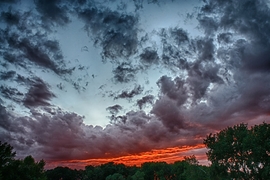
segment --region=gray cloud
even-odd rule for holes
[[[18,103],[20,103],[22,101],[22,97],[24,94],[16,89],[17,88],[8,87],[4,86],[0,86],[0,91],[5,98],[12,100]]]
[[[179,78],[177,78],[174,80],[167,76],[162,76],[157,83],[160,88],[161,93],[166,96],[167,96],[171,99],[177,101],[177,104],[180,105],[184,104],[186,101],[188,97],[187,92],[187,87],[183,86],[185,85],[184,81]]]
[[[19,0],[2,0],[0,3],[6,4],[4,3],[8,4],[11,4],[19,2]]]
[[[155,97],[152,95],[147,95],[141,98],[142,99],[137,100],[137,103],[136,104],[138,105],[140,110],[147,104],[153,104],[154,102]]]
[[[48,27],[49,27],[55,23],[62,26],[65,25],[70,22],[70,20],[67,14],[68,7],[67,7],[63,4],[61,4],[61,0],[56,0],[58,1],[52,0],[37,0],[33,2],[36,4],[36,9],[42,16],[42,18],[43,22],[49,25]]]
[[[177,132],[181,129],[184,129],[186,125],[185,124],[185,119],[182,114],[181,114],[175,101],[172,100],[164,96],[155,103],[151,113],[155,114],[161,121],[165,127],[166,127],[170,130],[168,131]]]
[[[256,70],[254,71],[269,69],[268,59],[266,58],[268,54],[270,45],[270,38],[268,33],[266,33],[270,28],[268,21],[269,17],[269,9],[266,1],[250,1],[246,0],[239,2],[233,2],[235,1],[227,2],[219,1],[215,2],[210,0],[202,7],[201,16],[205,17],[211,14],[219,14],[216,20],[218,27],[217,31],[223,31],[221,30],[231,31],[235,31],[234,35],[240,35],[246,37],[247,41],[243,46],[242,52],[238,52],[242,57],[240,58],[240,62],[245,67],[251,71]],[[210,28],[213,26],[209,24],[206,25],[201,24],[202,28]]]
[[[32,63],[40,67],[45,69],[49,69],[60,75],[60,74],[71,73],[72,69],[68,69],[63,61],[63,57],[58,41],[49,39],[46,32],[39,25],[37,16],[31,12],[21,12],[9,10],[9,11],[1,13],[1,17],[7,24],[14,25],[13,27],[6,26],[6,29],[0,29],[1,33],[0,33],[2,41],[1,46],[6,50],[1,55],[6,62],[7,63],[18,65],[24,68],[29,68],[29,65]],[[36,32],[32,31],[32,29],[40,29]],[[23,61],[19,61],[18,59],[23,59]]]
[[[35,81],[32,83],[30,88],[26,94],[24,100],[23,99],[23,104],[27,107],[29,107],[46,106],[50,105],[49,101],[55,96],[49,89],[48,85],[44,83],[41,79],[38,78],[33,80]]]
[[[1,12],[1,14],[0,19],[9,25],[18,25],[20,21],[20,13],[13,13],[10,11],[8,12]]]
[[[104,60],[109,59],[116,60],[119,58],[127,58],[136,53],[138,44],[137,34],[138,28],[137,26],[138,22],[138,17],[130,14],[124,14],[104,8],[98,8],[94,6],[84,9],[80,9],[78,14],[81,19],[86,23],[84,28],[88,33],[96,44],[102,46],[102,56]]]
[[[47,162],[63,160],[112,157],[116,157],[120,155],[126,155],[132,153],[137,153],[147,151],[153,148],[160,148],[165,147],[172,142],[175,142],[175,145],[184,145],[185,142],[177,142],[173,141],[179,136],[164,129],[161,123],[142,112],[131,112],[127,113],[127,118],[125,122],[119,122],[113,125],[108,125],[104,128],[96,126],[88,126],[83,123],[83,117],[73,113],[66,112],[58,108],[49,110],[56,112],[52,115],[47,113],[40,113],[37,111],[32,111],[32,116],[19,118],[13,117],[14,120],[11,120],[11,116],[2,105],[0,113],[5,119],[6,123],[0,123],[1,127],[1,133],[10,132],[6,137],[10,139],[10,142],[15,148],[19,157],[26,155],[30,152],[37,159],[43,158],[47,160]],[[0,140],[2,140],[3,136],[1,136]]]
[[[122,106],[121,106],[117,104],[116,105],[110,106],[107,108],[105,109],[107,110],[112,114],[118,114],[121,109],[122,111]]]
[[[113,80],[115,80],[115,82],[126,83],[127,83],[134,80],[136,76],[135,76],[138,71],[138,69],[131,64],[129,63],[123,62],[114,69],[113,72],[114,75]]]
[[[151,48],[152,47],[147,47],[147,49],[146,47],[140,55],[140,59],[143,65],[149,67],[147,66],[151,66],[153,64],[157,64],[159,60],[159,57],[157,51]]]
[[[120,99],[118,98],[125,99],[130,99],[137,95],[141,94],[143,91],[143,87],[140,85],[136,85],[130,92],[128,91],[122,91],[120,94],[116,95],[114,99]]]
[[[5,72],[1,72],[0,78],[1,80],[5,80],[12,79],[16,74],[16,72],[14,71],[7,71]]]

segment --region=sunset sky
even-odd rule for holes
[[[244,122],[251,126],[263,122],[270,123],[270,0],[95,0],[0,0],[0,141],[11,143],[19,159],[31,154],[36,160],[45,159],[47,169],[59,166],[68,166],[74,168],[82,168],[86,165],[95,165],[112,161],[129,165],[138,165],[147,161],[162,161],[171,162],[182,160],[184,156],[195,155],[201,164],[209,164],[205,154],[207,150],[202,143],[207,134],[217,132],[226,127]]]

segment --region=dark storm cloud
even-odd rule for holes
[[[15,79],[16,82],[22,85],[24,85],[29,86],[35,82],[35,78],[31,78],[23,76],[19,74],[17,74],[17,77]]]
[[[176,72],[180,69],[181,70],[190,68],[189,67],[189,60],[192,59],[194,60],[194,55],[197,51],[196,46],[196,40],[194,40],[190,39],[188,34],[186,31],[179,27],[174,27],[176,28],[172,28],[166,29],[164,28],[159,31],[158,34],[160,36],[162,45],[161,44],[162,50],[161,59],[162,65],[168,69]]]
[[[18,11],[10,9],[9,11],[1,11],[1,20],[5,22],[8,26],[4,29],[0,29],[0,39],[2,39],[1,46],[4,51],[1,55],[5,61],[2,64],[8,63],[20,66],[28,70],[29,65],[33,64],[45,69],[51,70],[60,75],[66,74],[72,72],[72,68],[66,68],[66,64],[64,61],[61,49],[58,41],[54,39],[50,39],[48,34],[42,25],[39,20],[39,16],[35,14],[31,11]]]
[[[2,3],[5,4],[3,3],[11,4],[19,2],[21,0],[1,0],[0,3],[0,4]]]
[[[138,72],[138,68],[134,67],[133,65],[129,63],[124,62],[122,63],[116,67],[113,71],[114,76],[113,78],[115,81],[116,82],[122,83],[126,83],[134,80],[135,78],[136,73]]]
[[[209,0],[203,7],[198,17],[200,23],[200,27],[205,31],[205,36],[201,39],[196,39],[194,45],[198,59],[194,62],[189,64],[187,69],[188,75],[186,82],[188,89],[191,94],[190,98],[198,103],[191,104],[190,110],[181,109],[181,113],[186,115],[195,122],[202,124],[206,124],[210,127],[217,129],[244,121],[247,122],[260,116],[267,116],[269,109],[268,99],[269,95],[269,91],[264,88],[268,87],[269,76],[267,72],[269,68],[269,36],[268,32],[269,26],[267,22],[269,18],[269,9],[264,1],[215,1]],[[207,100],[206,103],[199,100]],[[221,62],[216,61],[217,58]]]
[[[48,85],[44,83],[41,79],[37,78],[31,85],[30,89],[28,91],[25,96],[24,101],[23,99],[23,104],[27,107],[31,108],[32,107],[43,106],[47,106],[51,104],[47,101],[50,101],[55,96],[49,89]]]
[[[105,109],[107,110],[112,114],[118,114],[121,109],[122,111],[122,106],[121,106],[117,104],[116,105],[110,106],[107,108]]]
[[[141,98],[142,99],[137,100],[137,105],[138,105],[140,110],[147,104],[153,104],[154,102],[155,97],[152,95],[148,95]]]
[[[61,4],[61,0],[35,0],[34,2],[36,6],[36,10],[42,15],[42,19],[45,23],[50,25],[55,25],[52,23],[55,23],[62,26],[67,24],[71,21],[70,20],[67,14],[68,7],[67,7],[63,4]]]
[[[0,91],[5,98],[12,100],[18,103],[21,102],[23,95],[24,94],[15,88],[3,86],[0,86]]]
[[[153,64],[157,64],[159,59],[159,57],[157,51],[151,48],[152,47],[147,47],[147,49],[146,47],[140,55],[140,59],[143,65],[146,66],[151,66]]]
[[[157,83],[160,89],[161,94],[159,98],[153,106],[152,113],[158,117],[164,125],[172,131],[183,128],[191,127],[186,124],[187,120],[192,119],[193,122],[219,129],[226,126],[245,121],[249,121],[251,117],[255,119],[262,115],[267,115],[269,98],[269,91],[265,90],[268,86],[263,83],[270,80],[267,72],[269,68],[269,34],[267,29],[270,29],[268,21],[269,17],[269,8],[264,2],[256,1],[211,1],[206,1],[207,5],[203,6],[198,16],[200,27],[204,32],[203,36],[193,39],[189,38],[187,33],[181,30],[177,31],[178,28],[165,29],[159,30],[159,35],[162,41],[162,62],[165,67],[175,72],[182,73],[176,70],[184,71],[187,75],[186,76],[178,75],[175,79],[165,76],[161,77]],[[166,108],[166,112],[162,111],[162,107]],[[250,16],[250,13],[254,15],[253,20]],[[250,12],[243,8],[247,6]],[[264,87],[260,90],[259,86]]]
[[[212,35],[218,28],[218,22],[216,22],[216,21],[213,17],[203,16],[198,16],[198,18],[197,18],[200,24],[200,25],[204,27],[203,29],[206,35]]]
[[[177,105],[176,102],[164,96],[160,99],[156,101],[152,110],[151,113],[155,114],[161,121],[165,127],[167,127],[169,131],[173,132],[177,132],[181,129],[184,129],[186,125],[185,124],[185,119],[182,114],[181,114]]]
[[[112,11],[106,8],[98,8],[94,6],[85,9],[80,9],[78,14],[81,19],[86,23],[84,28],[88,33],[88,34],[93,40],[96,44],[102,47],[102,56],[104,60],[109,59],[116,60],[119,58],[127,58],[136,53],[138,44],[137,34],[138,28],[138,17],[134,16],[130,14],[122,14],[116,11]]]
[[[216,20],[218,26],[218,30],[234,31],[236,35],[240,35],[247,39],[247,43],[244,44],[242,48],[242,52],[238,52],[242,56],[240,59],[240,63],[242,63],[244,67],[251,71],[269,70],[270,66],[269,65],[268,53],[270,48],[270,37],[268,32],[270,28],[270,24],[268,22],[270,17],[269,8],[266,1],[255,1],[245,0],[240,2],[230,1],[227,2],[223,1],[215,1],[209,0],[203,7],[201,12],[201,16],[207,16],[211,14],[219,14]],[[202,24],[202,27],[206,29],[207,28],[212,27],[212,25],[206,25]]]
[[[233,34],[231,33],[221,33],[217,36],[219,37],[217,38],[219,43],[222,44],[222,43],[226,44],[232,42],[232,38]]]
[[[177,27],[169,29],[169,32],[171,36],[171,38],[173,38],[175,42],[178,46],[182,45],[183,43],[187,43],[189,40],[189,36],[187,32],[181,28]]]
[[[40,66],[50,69],[51,69],[56,72],[57,72],[56,64],[49,58],[47,54],[43,53],[39,48],[31,44],[28,39],[23,39],[22,41],[15,44],[12,44],[12,40],[10,40],[9,44],[14,46],[22,51],[25,57],[28,60],[35,63]]]
[[[223,80],[218,74],[220,66],[212,63],[207,63],[203,65],[200,63],[196,63],[190,67],[192,68],[190,69],[189,70],[189,75],[187,79],[187,83],[188,83],[190,87],[190,91],[192,92],[192,99],[195,101],[204,97],[205,97],[208,86],[209,88],[210,83],[222,84],[224,82]]]
[[[114,99],[130,99],[137,95],[141,94],[143,91],[143,87],[141,85],[137,85],[130,91],[125,90],[120,93],[121,94],[116,95]]]
[[[3,106],[0,106],[0,111],[5,123],[0,122],[0,140],[2,141],[8,139],[11,144],[15,147],[18,157],[23,157],[29,154],[29,152],[37,159],[45,158],[47,162],[63,160],[116,157],[133,153],[138,153],[148,151],[154,148],[162,148],[172,144],[181,146],[187,143],[184,141],[174,141],[178,138],[177,134],[169,132],[160,122],[141,111],[137,112],[132,111],[127,113],[125,122],[121,121],[117,122],[116,124],[108,125],[104,128],[97,126],[88,126],[83,123],[83,117],[71,112],[66,112],[58,108],[49,109],[50,113],[39,113],[38,111],[32,110],[32,117],[21,117],[19,118],[13,117],[7,112]],[[189,133],[185,133],[181,135],[189,136]]]
[[[159,0],[132,0],[134,4],[135,8],[135,11],[137,11],[144,8],[145,3],[150,4],[155,4],[159,5],[160,2],[165,2],[167,1]]]
[[[177,104],[180,105],[184,104],[186,101],[188,97],[187,92],[187,87],[184,86],[184,81],[179,78],[173,79],[167,76],[162,76],[157,83],[160,88],[161,93],[166,96],[167,96],[171,99],[177,101]]]
[[[20,19],[20,14],[18,13],[13,13],[10,11],[8,12],[1,12],[1,14],[0,19],[9,25],[17,25],[19,23]]]
[[[213,54],[214,52],[215,45],[213,44],[213,40],[209,38],[210,39],[207,38],[200,40],[199,39],[196,43],[197,49],[199,56],[199,60],[204,61],[209,61],[213,60],[214,56]]]
[[[15,64],[20,63],[18,59],[23,58],[27,61],[27,60],[43,68],[49,69],[53,71],[57,74],[62,74],[68,72],[72,70],[62,69],[56,62],[61,63],[63,57],[59,48],[58,42],[42,39],[45,41],[38,40],[38,38],[34,39],[31,41],[27,38],[20,38],[19,35],[9,34],[7,36],[8,45],[12,48],[20,51],[12,54],[8,53],[4,58],[9,62]],[[37,39],[38,43],[34,43]],[[23,66],[27,64],[21,64]]]
[[[0,105],[0,114],[1,118],[0,125],[0,132],[1,136],[0,137],[0,141],[5,142],[12,142],[12,140],[18,141],[16,140],[19,138],[18,134],[20,135],[26,133],[25,127],[21,124],[21,121],[16,121],[14,116],[1,104]],[[14,143],[14,148],[19,150],[19,146]]]
[[[0,78],[1,80],[5,80],[12,79],[16,74],[16,72],[14,71],[9,71],[5,72],[0,72],[1,73]]]

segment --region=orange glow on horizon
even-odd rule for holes
[[[203,144],[199,144],[195,146],[193,146],[173,147],[164,149],[158,149],[146,152],[144,152],[136,154],[132,154],[124,156],[112,158],[101,158],[81,160],[73,160],[65,161],[51,162],[47,163],[46,168],[47,169],[56,168],[54,167],[61,166],[65,166],[69,167],[73,169],[84,169],[84,167],[88,165],[92,165],[94,166],[110,162],[113,162],[119,164],[124,164],[128,166],[134,166],[132,165],[139,166],[146,162],[162,162],[173,163],[176,161],[180,161],[184,159],[184,156],[189,156],[194,154],[199,161],[202,160],[202,164],[206,166],[207,159],[205,153],[205,147]]]

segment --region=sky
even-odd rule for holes
[[[31,154],[36,160],[45,159],[47,168],[53,168],[57,166],[68,166],[72,168],[82,168],[87,165],[95,165],[112,161],[129,165],[139,165],[144,162],[155,161],[164,161],[171,163],[186,156],[195,155],[201,164],[209,164],[205,154],[207,150],[203,144],[203,139],[210,133],[215,133],[227,127],[247,122],[250,126],[264,122],[270,124],[270,0],[171,0],[64,0],[0,0],[0,141],[11,143],[19,159]]]

